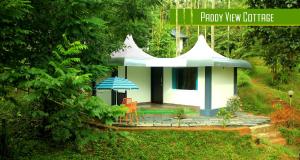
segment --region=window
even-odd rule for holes
[[[194,68],[190,67],[192,68],[173,68],[172,71],[172,88],[175,89],[193,90],[197,90],[197,68],[193,67]]]

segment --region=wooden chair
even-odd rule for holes
[[[133,114],[132,116],[133,112],[135,115],[136,123],[139,123],[139,121],[137,113],[137,103],[135,100],[133,103],[132,98],[124,98],[122,102],[122,104],[126,106],[127,108],[128,106],[128,109],[125,116],[125,121],[128,122],[128,115],[129,117],[130,124],[134,123],[133,122]],[[119,118],[119,122],[121,125],[122,121],[122,117]]]

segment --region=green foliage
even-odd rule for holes
[[[68,59],[69,61],[78,62],[80,57],[80,69],[85,73],[89,74],[90,81],[106,75],[110,70],[106,66],[110,53],[120,47],[126,35],[130,33],[134,33],[135,38],[142,42],[143,40],[145,46],[151,21],[151,16],[152,7],[159,5],[160,0],[126,1],[114,0],[92,1],[79,1],[73,0],[69,1],[53,0],[46,0],[42,1],[34,0],[29,1],[23,0],[4,0],[0,2],[1,9],[0,14],[2,18],[0,22],[1,28],[0,35],[0,41],[1,45],[0,50],[1,63],[0,63],[1,85],[16,87],[22,82],[27,80],[25,74],[28,67],[44,69],[48,66],[49,61],[56,60],[55,54],[51,53],[60,44],[65,44],[65,39],[61,35],[67,35],[70,40],[83,42],[87,46],[78,57],[72,59]],[[9,87],[1,87],[1,95],[7,95]]]
[[[273,75],[273,80],[279,83],[286,83],[290,81],[290,77],[295,70],[297,65],[300,60],[299,52],[300,44],[300,28],[298,27],[251,27],[246,35],[248,38],[249,44],[259,52],[261,57],[265,60],[265,62],[270,68]],[[296,3],[296,1],[287,0],[277,1],[274,3],[266,0],[258,1],[252,0],[248,0],[248,4],[250,8],[291,8],[295,9],[300,7],[299,3]]]
[[[227,125],[230,120],[240,108],[242,106],[241,104],[240,97],[236,96],[232,96],[234,97],[229,98],[226,104],[226,107],[219,109],[217,113],[217,117],[222,119],[222,121],[221,121],[224,128]]]
[[[236,96],[232,96],[234,97],[229,98],[226,104],[226,108],[225,109],[229,112],[230,112],[231,115],[233,115],[239,110],[242,105],[240,99],[240,97]]]
[[[240,70],[238,70],[238,76],[237,83],[238,87],[248,87],[252,85],[251,79],[248,74],[244,71]]]
[[[183,119],[185,116],[185,112],[184,108],[180,108],[176,110],[176,117],[180,118],[178,119]]]
[[[232,116],[231,112],[229,111],[225,108],[221,108],[217,113],[217,117],[222,119],[222,121],[221,121],[224,128],[226,125],[227,125],[230,120],[230,119]]]
[[[1,27],[0,34],[0,83],[2,86],[0,88],[0,99],[4,99],[14,101],[13,97],[8,95],[8,94],[12,88],[3,86],[10,86],[15,87],[20,80],[21,73],[23,69],[21,66],[24,64],[24,59],[26,56],[22,50],[26,45],[26,36],[31,32],[24,27],[19,24],[23,23],[26,16],[30,11],[31,9],[30,1],[24,0],[2,0],[0,3],[0,18],[1,16],[0,25]],[[17,65],[18,69],[15,68]]]
[[[53,52],[55,58],[48,63],[47,69],[33,68],[27,68],[27,80],[19,86],[22,88],[29,88],[32,90],[23,96],[27,100],[30,105],[37,109],[28,111],[33,111],[30,116],[33,120],[38,121],[36,128],[39,128],[39,133],[44,137],[50,136],[53,141],[60,143],[64,143],[75,140],[79,144],[86,144],[80,141],[86,141],[86,138],[93,137],[92,131],[87,124],[91,119],[96,118],[104,123],[111,124],[112,120],[121,112],[118,108],[109,106],[105,104],[97,97],[91,97],[86,91],[90,90],[89,81],[90,83],[90,74],[85,74],[80,67],[80,58],[78,58],[82,50],[87,49],[87,46],[77,41],[73,43],[69,43],[66,39],[65,45],[58,45],[57,49]]]
[[[300,137],[300,129],[298,128],[287,128],[281,127],[279,130],[283,136],[284,136],[287,141],[288,144],[293,145],[299,145],[300,143],[299,141]]]
[[[5,116],[2,117],[21,125],[16,127],[17,131],[11,128],[9,135],[15,137],[9,142],[13,144],[24,143],[23,139],[30,137],[43,137],[48,138],[57,144],[65,144],[68,142],[76,142],[79,150],[91,141],[99,140],[99,133],[95,132],[89,125],[89,121],[97,118],[100,123],[111,124],[114,119],[125,112],[119,107],[112,107],[105,104],[97,97],[92,97],[87,93],[90,89],[89,83],[91,74],[85,74],[81,69],[79,56],[82,50],[87,49],[87,46],[82,44],[78,41],[70,44],[66,38],[64,45],[58,45],[57,49],[53,52],[54,58],[50,61],[45,69],[30,67],[25,67],[23,76],[27,80],[19,84],[18,88],[31,88],[26,94],[19,94],[20,98],[14,103],[5,99],[1,99],[1,105],[11,109],[5,112],[4,108],[0,113]],[[18,145],[11,146],[17,152],[12,154],[16,156],[26,154],[21,150]],[[18,108],[17,105],[23,106]]]
[[[55,145],[75,142],[79,148],[99,137],[87,123],[95,118],[100,123],[111,124],[115,117],[125,112],[119,107],[112,107],[105,104],[97,97],[92,97],[87,93],[91,91],[90,82],[109,73],[110,68],[106,67],[110,52],[120,48],[127,34],[132,33],[145,47],[151,24],[151,12],[155,6],[159,5],[160,0],[127,1],[113,0],[90,1],[84,0],[79,1],[75,0],[68,1],[54,0],[1,0],[0,5],[1,9],[0,14],[1,18],[0,23],[1,28],[0,33],[0,116],[8,120],[9,126],[8,130],[10,138],[9,142],[12,155],[19,157],[30,153],[37,144],[31,144],[30,139],[45,138]],[[69,43],[67,38],[74,43]]]
[[[174,39],[171,35],[171,29],[167,27],[162,28],[164,29],[154,29],[152,35],[153,33],[152,38],[149,43],[149,54],[150,52],[153,56],[158,57],[168,58],[175,57],[176,51],[176,47]]]
[[[228,27],[224,27],[220,26],[215,28],[215,50],[223,55],[227,57],[238,59],[244,59],[250,57],[252,57],[258,55],[254,52],[249,51],[246,47],[245,43],[247,43],[247,40],[244,35],[248,32],[246,27],[236,26],[231,26],[229,30],[228,31]]]
[[[0,9],[1,7],[0,16],[1,17],[0,24],[1,28],[0,33],[0,45],[1,43],[0,52],[0,73],[3,72],[3,68],[2,68],[4,64],[13,65],[18,65],[23,62],[19,60],[21,60],[27,56],[22,52],[22,48],[26,47],[26,40],[25,36],[32,32],[19,24],[25,22],[23,21],[32,8],[30,4],[30,1],[26,0],[0,0]]]
[[[185,118],[186,117],[184,108],[178,108],[176,111],[176,117],[174,118],[176,118],[178,122],[178,126],[182,125],[181,124],[181,120]]]

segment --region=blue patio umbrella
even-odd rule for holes
[[[118,77],[111,77],[104,80],[96,85],[96,89],[104,89],[119,90],[124,90],[139,89],[137,85],[127,79]],[[116,95],[116,105],[117,103],[117,93]]]

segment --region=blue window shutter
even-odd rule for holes
[[[177,82],[176,76],[177,78],[176,72],[176,68],[172,68],[172,89],[176,89],[176,80]]]

